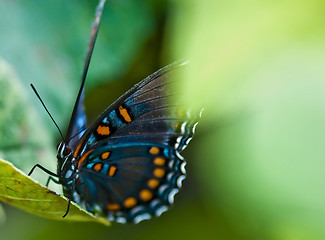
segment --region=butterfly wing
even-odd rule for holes
[[[172,64],[156,72],[133,87],[103,112],[94,123],[86,131],[82,137],[74,153],[74,157],[78,162],[78,178],[75,185],[75,192],[69,196],[72,200],[84,206],[87,210],[105,215],[109,218],[121,222],[130,221],[137,222],[149,218],[153,215],[159,215],[168,209],[180,187],[182,181],[185,177],[185,162],[179,152],[183,150],[192,138],[200,114],[192,114],[181,107],[180,101],[176,101],[177,88],[173,87],[178,72],[183,64]]]
[[[83,88],[78,102],[77,103],[76,107],[75,114],[73,114],[71,119],[70,122],[71,127],[68,132],[66,136],[67,141],[69,145],[72,149],[76,148],[80,139],[86,130],[86,118],[84,104],[84,91]]]
[[[137,223],[154,215],[158,216],[167,210],[169,206],[174,200],[174,195],[178,192],[185,177],[185,165],[186,163],[174,148],[156,144],[141,143],[139,138],[139,143],[132,143],[98,147],[84,159],[83,166],[78,177],[73,200],[79,203],[89,211],[105,215],[108,219],[123,223],[129,221]]]

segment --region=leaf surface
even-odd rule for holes
[[[29,177],[10,163],[4,160],[0,159],[0,200],[11,205],[39,216],[51,219],[69,221],[95,221],[109,226],[109,221],[103,218],[95,216],[79,207],[78,205],[72,202],[70,208],[68,215],[65,218],[61,217],[65,214],[68,204],[68,200],[64,197],[41,185]]]

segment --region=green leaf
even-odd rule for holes
[[[67,221],[95,221],[107,225],[111,224],[105,219],[100,217],[96,217],[81,208],[76,204],[72,202],[70,208],[68,215],[65,218],[61,217],[65,214],[68,204],[67,199],[45,187],[33,180],[10,163],[4,160],[0,159],[0,200],[23,210],[46,218]]]

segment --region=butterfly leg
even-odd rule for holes
[[[66,213],[62,216],[63,218],[67,216],[68,213],[70,208],[71,201],[72,200],[68,199],[69,200],[67,208]]]
[[[28,174],[29,177],[31,175],[37,166],[39,168],[48,174],[55,177],[59,177],[58,175],[50,171],[42,166],[38,164],[36,164],[30,171]]]
[[[60,184],[60,181],[53,178],[52,176],[56,177],[60,177],[58,175],[48,170],[42,166],[38,164],[36,164],[30,171],[28,174],[29,177],[32,174],[36,167],[40,168],[42,170],[50,175],[51,175],[48,179],[46,185],[47,187],[51,179],[54,183]],[[72,200],[68,199],[69,200],[66,212],[62,217],[64,218],[68,214],[70,207],[71,201]]]
[[[54,183],[59,184],[61,183],[59,182],[61,181],[57,180],[51,176],[50,175],[47,181],[45,186],[48,187],[50,181],[52,180]]]

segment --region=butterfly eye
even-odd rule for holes
[[[61,146],[62,142],[61,142],[57,144],[57,149],[58,151]]]
[[[65,156],[68,156],[72,151],[72,149],[68,146],[66,146],[63,152],[64,157]]]

